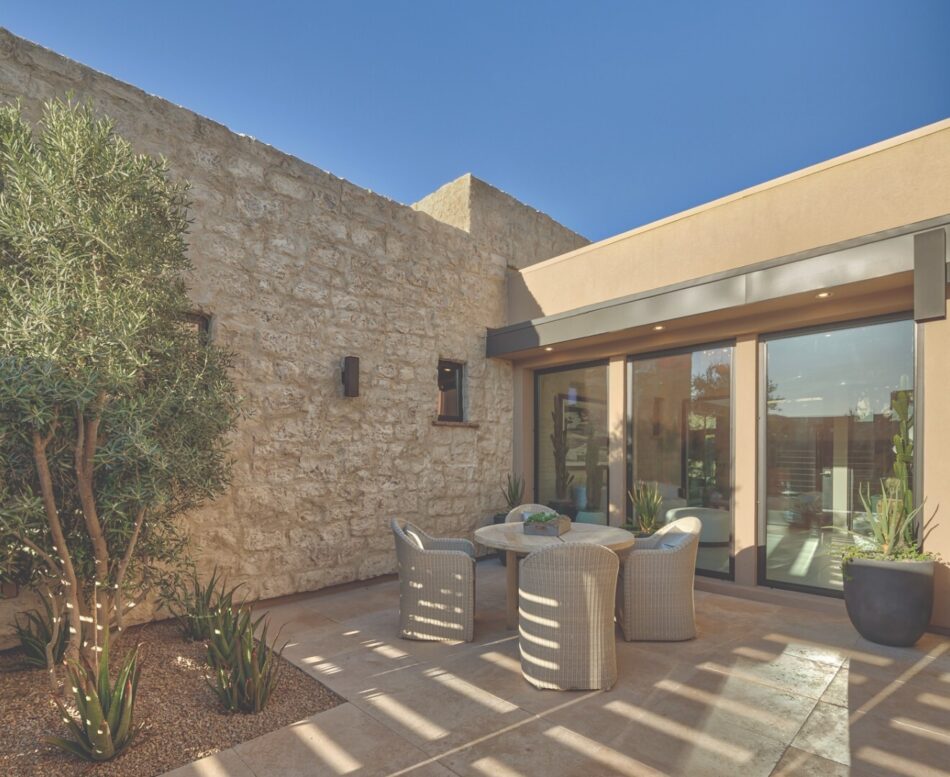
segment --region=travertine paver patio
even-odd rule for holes
[[[504,571],[493,558],[478,564],[476,640],[471,644],[448,645],[405,641],[396,638],[398,587],[394,579],[270,606],[274,622],[284,624],[283,637],[291,640],[284,655],[347,699],[348,703],[173,772],[176,777],[295,775],[412,775],[416,777],[474,775],[506,777],[670,774],[689,775],[921,775],[950,773],[950,640],[928,634],[915,649],[891,649],[867,643],[856,635],[843,613],[803,610],[697,591],[698,640],[684,643],[626,643],[618,638],[619,683],[607,693],[536,691],[521,678],[516,637],[504,627]]]

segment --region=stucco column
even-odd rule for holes
[[[625,413],[626,399],[625,384],[626,358],[622,357],[611,357],[608,368],[608,428],[609,432],[608,455],[609,490],[609,506],[608,521],[610,525],[619,526],[625,522],[626,516],[627,473],[626,460],[626,432]]]
[[[756,584],[756,526],[757,500],[756,464],[758,443],[757,434],[758,341],[754,335],[737,338],[734,354],[734,471],[734,533],[735,583],[752,586]]]
[[[923,387],[922,397],[923,447],[918,458],[923,468],[923,492],[917,495],[919,502],[923,500],[923,516],[926,526],[924,549],[941,554],[945,562],[937,566],[935,576],[935,599],[932,620],[934,625],[943,629],[950,629],[950,570],[947,565],[950,555],[950,479],[947,475],[950,455],[950,405],[946,397],[950,379],[950,320],[944,319],[918,324],[920,334],[923,338]]]

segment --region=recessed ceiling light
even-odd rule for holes
[[[658,324],[653,327],[654,332],[655,331],[661,331],[665,329],[665,325]]]
[[[545,351],[550,352],[554,350],[553,347],[549,346],[548,346],[544,348]]]
[[[829,291],[823,291],[816,294],[816,297],[820,299],[824,299],[829,298],[833,294]]]

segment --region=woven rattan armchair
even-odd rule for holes
[[[627,641],[678,641],[692,639],[696,635],[693,591],[696,561],[701,522],[696,517],[684,517],[664,526],[650,537],[637,540],[632,550],[626,555],[620,575],[617,602],[618,618]]]
[[[566,543],[532,553],[521,563],[519,593],[519,643],[522,673],[527,681],[539,688],[565,690],[610,688],[617,678],[614,614],[619,561],[615,553],[602,546]]]
[[[400,636],[407,639],[442,641],[472,641],[474,628],[475,570],[475,551],[472,543],[464,539],[436,539],[411,524],[402,525],[394,518],[390,524],[394,535],[400,585]]]
[[[523,522],[525,512],[529,515],[541,512],[550,513],[555,512],[551,508],[544,505],[527,503],[517,506],[508,513],[506,517],[505,523]]]

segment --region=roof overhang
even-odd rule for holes
[[[576,341],[731,309],[739,313],[741,308],[812,292],[818,292],[916,270],[921,276],[923,267],[929,267],[929,277],[914,285],[924,289],[933,285],[934,256],[939,254],[944,285],[947,279],[946,225],[950,223],[950,214],[944,216],[720,273],[575,309],[554,315],[487,330],[487,356],[514,359],[533,354],[542,349]],[[922,319],[934,317],[931,310],[915,310],[915,318]],[[934,233],[925,239],[915,240],[924,233]]]

